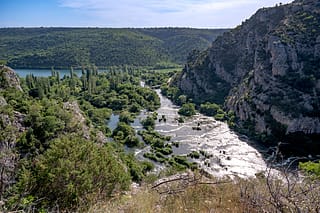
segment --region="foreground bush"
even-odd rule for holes
[[[13,208],[24,209],[28,206],[34,206],[36,209],[41,207],[50,208],[55,206],[63,209],[81,205],[88,202],[96,200],[100,198],[108,198],[114,191],[126,189],[130,182],[130,178],[121,162],[115,158],[111,148],[107,146],[101,147],[94,143],[83,139],[79,137],[64,137],[54,140],[51,144],[49,149],[43,154],[37,157],[34,161],[34,166],[29,169],[22,169],[19,181],[16,186],[16,193],[21,193],[10,199],[12,204],[20,202],[20,206],[13,206]]]

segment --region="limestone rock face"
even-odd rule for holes
[[[13,116],[6,113],[0,113],[0,127],[1,131],[0,150],[0,194],[3,194],[6,188],[7,188],[14,183],[17,163],[19,159],[19,154],[15,150],[16,145],[17,141],[20,136],[26,129],[24,125],[23,126],[23,122],[25,115],[15,111],[13,111]],[[4,98],[0,96],[0,109],[6,108],[7,103]],[[1,200],[1,195],[0,198]]]
[[[107,138],[101,131],[97,130],[96,134],[96,138],[91,138],[90,133],[90,131],[94,128],[91,124],[87,124],[86,119],[83,112],[80,108],[78,103],[75,101],[70,102],[69,100],[69,102],[65,102],[63,106],[64,109],[72,113],[73,117],[72,116],[72,121],[71,123],[73,124],[72,129],[78,129],[78,131],[83,133],[83,137],[88,140],[92,139],[92,140],[96,139],[100,144],[103,144],[107,142],[108,140]]]
[[[16,168],[19,157],[19,154],[15,150],[16,145],[17,141],[20,136],[26,129],[23,123],[25,115],[19,112],[15,111],[11,112],[6,110],[11,107],[8,107],[7,101],[4,97],[0,95],[0,128],[1,132],[0,139],[0,201],[4,190],[14,183]],[[20,80],[16,74],[11,68],[1,65],[0,66],[0,90],[9,88],[13,88],[17,90],[22,91],[20,84]]]
[[[182,91],[197,101],[213,101],[224,105],[226,110],[233,110],[239,119],[239,124],[250,123],[256,132],[270,135],[280,131],[282,135],[289,135],[293,133],[299,133],[309,135],[320,135],[320,129],[320,2],[316,0],[301,1],[297,0],[290,4],[261,9],[254,15],[239,26],[217,38],[209,49],[204,52],[193,52],[189,57],[186,65],[181,75],[177,77],[173,83],[179,87]]]
[[[2,65],[0,65],[0,89],[4,89],[7,88],[12,87],[20,91],[22,91],[22,89],[20,85],[20,81],[19,78],[14,71],[14,70],[9,67]]]

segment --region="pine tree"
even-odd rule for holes
[[[56,76],[56,70],[55,72],[53,65],[51,68],[51,76],[54,77]]]
[[[74,77],[74,71],[72,65],[70,68],[70,78],[73,79]]]
[[[60,72],[58,70],[56,73],[56,76],[58,84],[60,84]]]

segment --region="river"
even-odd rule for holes
[[[183,123],[178,123],[177,120],[179,107],[175,105],[167,98],[162,95],[158,88],[156,91],[160,98],[161,106],[157,111],[160,118],[163,114],[166,118],[166,122],[161,122],[157,121],[155,129],[161,134],[171,136],[171,141],[179,142],[179,147],[177,148],[173,146],[174,155],[186,155],[193,151],[204,151],[209,158],[207,158],[201,155],[199,159],[191,159],[196,162],[197,162],[200,167],[207,172],[217,177],[229,176],[250,177],[256,176],[255,174],[266,171],[267,165],[262,155],[253,145],[245,136],[240,137],[228,127],[227,123],[217,121],[212,117],[205,116],[199,113],[189,118]],[[193,127],[200,127],[202,130],[193,130]]]

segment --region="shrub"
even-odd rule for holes
[[[155,125],[154,117],[149,116],[145,119],[141,121],[143,122],[141,122],[144,128],[147,129],[154,129]]]
[[[19,180],[17,184],[18,188],[21,192],[21,196],[25,196],[19,200],[23,200],[26,196],[33,196],[42,201],[41,205],[44,207],[57,204],[62,208],[69,208],[78,205],[82,202],[88,202],[92,199],[96,199],[100,197],[108,197],[116,190],[120,190],[127,189],[130,182],[130,178],[123,165],[114,155],[111,148],[107,146],[100,147],[92,142],[86,140],[80,137],[65,136],[52,141],[49,149],[43,154],[38,156],[34,161],[34,169],[22,169]]]
[[[195,104],[191,103],[186,103],[188,104],[183,104],[179,111],[177,112],[181,115],[187,116],[191,116],[196,114],[195,108]]]
[[[300,162],[299,165],[300,168],[311,175],[316,177],[320,178],[320,161],[318,162],[312,162],[308,161],[310,162],[303,162],[305,163]]]
[[[201,104],[200,107],[200,112],[208,116],[215,116],[217,113],[220,108],[221,110],[220,106],[214,103],[210,103],[208,102],[204,104]]]

